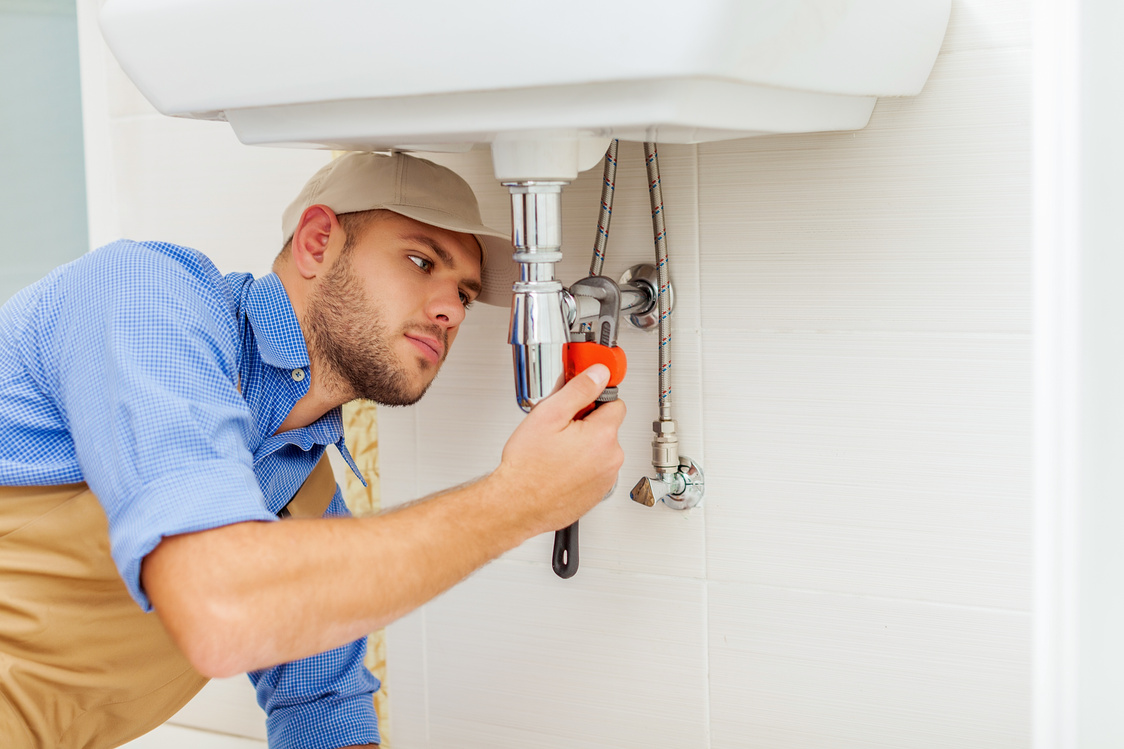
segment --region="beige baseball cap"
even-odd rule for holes
[[[352,152],[334,160],[314,174],[282,215],[282,233],[286,242],[291,238],[304,211],[312,205],[325,205],[338,214],[378,209],[385,209],[438,228],[474,235],[482,247],[482,290],[478,300],[484,303],[505,307],[510,305],[513,282],[518,278],[518,265],[511,259],[514,251],[509,233],[482,225],[476,196],[466,181],[451,170],[427,160],[402,153],[383,154],[363,152]]]

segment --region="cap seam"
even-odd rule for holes
[[[398,201],[395,205],[403,207],[416,207],[435,212],[443,215],[461,219],[468,218],[464,216],[427,205],[427,204]],[[487,228],[492,228],[486,226],[481,219],[477,219],[476,223],[481,226]]]
[[[395,203],[402,203],[405,188],[406,178],[407,159],[401,158],[397,158],[398,163],[396,172],[395,197]]]

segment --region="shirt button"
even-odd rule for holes
[[[291,375],[292,379],[297,382],[301,382],[305,377],[305,370],[299,368],[292,370]]]

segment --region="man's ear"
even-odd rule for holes
[[[326,206],[317,204],[309,207],[302,214],[292,239],[291,252],[294,266],[303,278],[310,279],[319,275],[331,265],[328,253],[329,241],[334,233],[339,233],[342,237],[342,231],[335,213]]]

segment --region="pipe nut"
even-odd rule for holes
[[[677,430],[677,424],[676,420],[673,419],[669,420],[660,420],[654,421],[652,427],[653,431],[657,436],[674,435]]]
[[[678,440],[671,442],[664,442],[654,441],[652,445],[652,464],[655,469],[660,472],[673,472],[677,470],[679,465],[678,444]]]

